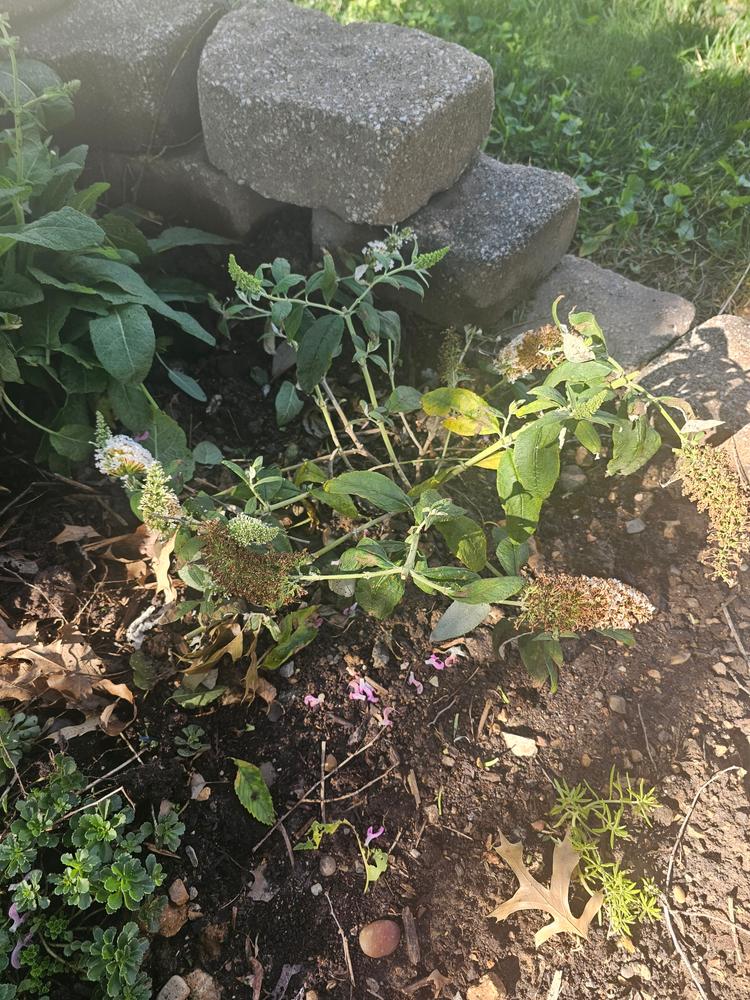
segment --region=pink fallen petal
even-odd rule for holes
[[[24,914],[20,914],[15,903],[11,903],[8,912],[8,916],[11,920],[12,924],[10,928],[10,932],[15,932],[25,921],[28,915]]]
[[[389,706],[383,709],[382,714],[381,725],[387,727],[393,727],[393,722],[390,717],[394,710],[393,707]]]
[[[16,970],[20,970],[20,955],[22,950],[32,939],[34,932],[30,931],[17,942],[11,954],[10,961],[11,966]]]
[[[423,684],[417,679],[412,670],[409,675],[406,683],[415,687],[418,695],[422,694],[424,690]]]
[[[324,693],[318,696],[311,694],[307,694],[303,700],[305,705],[312,709],[317,709],[323,702],[325,697]]]
[[[437,670],[443,670],[445,666],[445,662],[441,658],[437,656],[434,652],[429,658],[425,660],[425,664],[432,666]]]
[[[372,826],[368,827],[364,844],[365,847],[368,847],[371,842],[376,839],[380,837],[384,832],[384,826],[381,825],[377,831],[374,830]]]

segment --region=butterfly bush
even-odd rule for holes
[[[558,573],[542,573],[526,586],[522,593],[518,626],[528,628],[533,631],[582,633],[593,630],[622,629],[629,630],[652,619],[656,609],[644,594],[618,580]]]

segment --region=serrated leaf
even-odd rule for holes
[[[513,459],[521,485],[532,497],[544,499],[550,495],[559,476],[560,468],[559,446],[558,442],[559,426],[556,422],[548,424],[536,422],[529,428],[521,432],[516,440],[513,451]]]
[[[412,507],[412,502],[402,489],[384,475],[376,472],[364,471],[362,472],[346,472],[328,481],[324,488],[327,493],[353,495],[366,500],[379,509],[389,513],[409,511]]]
[[[344,319],[337,315],[327,315],[317,319],[306,329],[299,342],[297,357],[297,376],[300,387],[306,392],[312,392],[326,374],[340,346],[344,330]]]
[[[521,576],[508,576],[504,577],[483,578],[473,581],[464,588],[457,599],[464,603],[479,605],[503,602],[518,593],[523,588],[525,581]]]
[[[115,309],[106,316],[90,320],[91,339],[97,358],[108,373],[120,383],[141,383],[150,372],[155,350],[155,339],[153,327],[146,311],[140,304],[130,304]]]
[[[276,816],[272,798],[269,790],[258,767],[246,761],[236,758],[231,758],[238,769],[234,784],[235,791],[240,802],[244,807],[256,820],[265,825],[270,826],[275,822]]]
[[[277,422],[279,427],[284,427],[298,416],[304,405],[298,394],[294,385],[289,381],[285,380],[281,384],[275,398],[275,409]]]

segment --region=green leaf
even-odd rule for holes
[[[446,610],[430,634],[430,641],[435,644],[444,642],[470,633],[487,618],[491,611],[490,603],[478,604],[470,604],[458,601],[454,601]]]
[[[392,413],[409,413],[414,412],[420,409],[422,404],[422,395],[416,388],[406,385],[400,385],[395,387],[388,398],[385,405],[387,412]]]
[[[450,551],[469,569],[476,572],[480,571],[486,564],[487,554],[486,538],[482,526],[470,517],[463,515],[448,521],[438,522],[435,526],[444,539]]]
[[[317,500],[325,504],[338,513],[346,517],[353,518],[359,517],[359,511],[349,495],[330,493],[323,490],[314,490],[311,495]]]
[[[196,228],[182,227],[170,227],[162,231],[159,236],[148,241],[152,253],[161,253],[179,247],[203,245],[230,245],[235,241]]]
[[[508,536],[506,536],[499,541],[496,548],[496,556],[502,567],[508,575],[518,575],[520,571],[527,561],[530,553],[529,546],[525,541],[518,543]]]
[[[422,408],[427,415],[444,417],[443,426],[448,430],[461,436],[485,435],[499,432],[498,418],[490,405],[481,397],[470,390],[463,388],[442,387],[425,394],[422,399]]]
[[[591,454],[598,455],[602,453],[603,446],[599,435],[593,424],[587,420],[579,420],[576,424],[574,432],[576,438]]]
[[[328,371],[333,359],[340,347],[344,329],[344,319],[337,315],[326,315],[315,320],[305,331],[300,340],[297,356],[297,376],[300,387],[306,392],[312,392]]]
[[[614,427],[612,436],[613,454],[607,466],[607,475],[629,475],[641,468],[658,450],[661,444],[661,438],[658,432],[650,426],[645,415],[639,415],[635,421],[624,421]]]
[[[93,432],[91,426],[80,424],[67,424],[49,434],[50,442],[55,451],[59,454],[74,461],[84,461],[89,455],[93,447],[91,443]]]
[[[21,377],[17,362],[9,339],[6,335],[0,334],[0,382],[7,382],[20,383],[23,381]]]
[[[270,826],[275,822],[276,816],[273,801],[269,790],[258,767],[246,761],[236,758],[231,758],[237,767],[237,773],[234,784],[235,791],[240,802],[244,807],[256,820],[265,825]]]
[[[104,230],[110,242],[119,248],[128,250],[136,255],[141,260],[147,259],[151,254],[149,242],[139,228],[128,217],[116,212],[110,212],[97,221]]]
[[[19,227],[0,227],[0,238],[61,252],[72,252],[85,250],[101,244],[105,237],[104,231],[89,217],[67,205],[57,211],[48,213],[27,225]]]
[[[115,381],[111,381],[107,392],[107,396],[115,416],[131,433],[141,434],[146,429],[152,418],[152,408],[140,384],[136,385],[125,384]]]
[[[191,478],[194,468],[194,460],[192,454],[187,447],[186,435],[180,426],[174,420],[161,410],[152,410],[152,416],[147,428],[149,435],[143,445],[170,471],[178,471],[184,480]]]
[[[593,361],[575,362],[565,361],[552,371],[544,380],[544,386],[553,387],[564,382],[583,382],[589,384],[602,380],[613,371],[611,366],[605,363],[592,360]]]
[[[533,533],[536,527],[543,502],[542,498],[534,497],[523,488],[519,480],[512,452],[506,451],[501,454],[496,473],[496,481],[497,491],[507,518],[506,529],[509,536],[515,543],[521,543]]]
[[[286,616],[281,624],[281,632],[277,643],[261,660],[258,665],[264,669],[269,670],[277,669],[299,651],[315,639],[318,633],[318,628],[310,623],[309,619],[317,612],[317,606],[309,606]]]
[[[90,320],[91,339],[97,357],[102,365],[112,377],[123,383],[141,383],[151,370],[155,347],[154,330],[147,312],[140,304],[130,304],[113,310],[108,316]]]
[[[32,305],[43,300],[43,291],[38,283],[21,274],[15,274],[4,278],[0,292],[0,311],[9,311]]]
[[[467,585],[457,598],[461,602],[471,604],[483,604],[500,603],[517,594],[523,587],[525,582],[521,576],[506,576],[508,577],[484,578],[476,580]]]
[[[353,495],[363,498],[379,509],[389,513],[403,512],[411,510],[412,502],[402,489],[384,475],[376,472],[363,471],[343,473],[327,482],[324,488],[327,493]]]
[[[167,373],[169,378],[175,385],[192,398],[202,402],[207,402],[207,397],[205,392],[197,381],[189,375],[181,371],[169,368],[167,368]]]
[[[211,689],[203,688],[199,688],[192,690],[185,688],[178,688],[170,698],[180,706],[186,708],[201,708],[206,706],[217,700],[224,694],[227,689],[225,686],[218,685]]]
[[[562,651],[558,641],[546,638],[542,639],[531,636],[519,636],[517,644],[522,660],[527,671],[537,684],[542,685],[549,681],[552,694],[556,692],[558,684],[558,668],[562,663]]]
[[[277,423],[280,428],[285,426],[296,418],[303,408],[304,405],[298,394],[294,385],[290,382],[286,380],[281,383],[275,399],[275,408]]]
[[[212,466],[220,464],[223,459],[223,455],[220,449],[214,443],[205,440],[198,443],[193,449],[193,456],[196,462],[200,464]]]
[[[522,486],[534,497],[543,499],[549,496],[553,489],[560,472],[560,463],[558,439],[560,427],[557,422],[545,424],[538,421],[520,433],[516,440],[513,451],[513,460]]]
[[[108,382],[107,374],[98,365],[94,367],[85,365],[80,363],[72,357],[63,356],[60,361],[59,370],[60,377],[67,391],[71,393],[101,393],[106,389]]]
[[[608,628],[606,629],[594,629],[600,634],[626,646],[631,647],[635,645],[635,638],[632,632],[628,629]]]
[[[365,612],[381,620],[390,616],[403,597],[405,590],[404,582],[399,575],[386,576],[369,579],[360,579],[356,581],[355,594],[356,600]]]

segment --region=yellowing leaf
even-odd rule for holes
[[[424,395],[422,399],[422,408],[427,415],[444,417],[443,426],[448,430],[460,436],[470,436],[491,434],[499,432],[499,423],[494,410],[484,399],[470,390],[460,387],[455,388],[441,387]]]
[[[535,935],[535,946],[539,947],[553,935],[564,932],[587,938],[590,923],[603,904],[604,896],[598,892],[589,899],[580,918],[572,914],[568,900],[571,878],[581,858],[573,847],[567,834],[562,842],[555,843],[551,881],[549,889],[538,882],[527,868],[523,860],[523,848],[521,842],[511,843],[500,833],[500,845],[494,847],[497,854],[511,867],[519,882],[519,888],[513,897],[496,908],[489,915],[499,921],[518,911],[538,908],[553,917],[552,922],[541,928]]]

